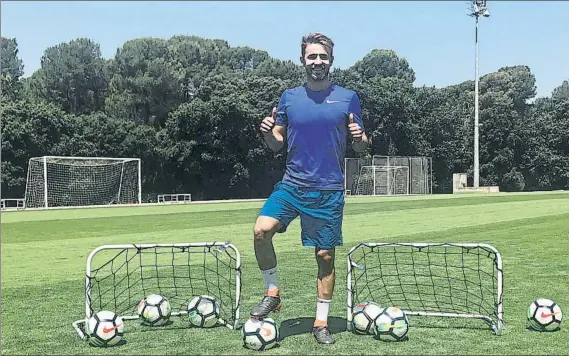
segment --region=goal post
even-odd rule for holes
[[[348,251],[347,260],[347,327],[350,331],[354,306],[365,301],[373,301],[382,306],[397,306],[410,316],[439,317],[471,319],[479,319],[487,322],[494,333],[500,335],[504,327],[503,314],[503,280],[502,259],[500,253],[491,245],[479,243],[360,243]]]
[[[404,195],[409,194],[409,167],[401,166],[366,166],[361,167],[357,180],[355,192],[356,195]]]
[[[241,292],[241,258],[237,247],[229,242],[200,242],[192,243],[104,245],[96,248],[88,255],[86,266],[85,293],[85,318],[74,322],[73,326],[81,339],[85,339],[85,321],[94,314],[102,310],[113,311],[124,320],[138,319],[137,306],[141,299],[150,294],[161,294],[170,302],[172,309],[172,316],[187,316],[187,308],[190,301],[194,296],[207,295],[214,297],[220,304],[220,318],[218,323],[231,329],[237,329],[239,325],[239,312]]]
[[[29,159],[25,195],[25,208],[45,208],[75,206],[110,205],[115,204],[140,204],[142,200],[141,183],[141,162],[139,158],[82,157],[50,156],[42,156]]]

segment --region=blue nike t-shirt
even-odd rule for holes
[[[282,95],[277,110],[276,125],[287,127],[287,139],[288,143],[286,169],[282,182],[301,187],[322,190],[344,190],[344,161],[347,145],[348,135],[349,113],[353,114],[355,122],[364,130],[364,126],[361,117],[361,108],[358,96],[355,92],[332,83],[325,91],[312,91],[305,85],[286,90]]]

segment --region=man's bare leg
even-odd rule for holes
[[[313,333],[317,341],[324,344],[331,344],[335,342],[328,329],[328,315],[333,295],[335,283],[335,249],[322,249],[316,248],[315,251],[316,259],[318,267],[317,290],[317,296],[318,294],[316,316],[313,327]]]
[[[266,291],[266,295],[261,302],[254,307],[251,312],[251,316],[259,318],[264,318],[272,311],[280,310],[281,302],[277,281],[276,258],[272,239],[279,226],[279,221],[271,217],[259,216],[254,227],[254,247],[256,258],[264,280]]]

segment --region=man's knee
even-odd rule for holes
[[[335,250],[333,249],[318,249],[317,247],[316,251],[316,255],[317,259],[325,263],[333,263],[335,255]]]
[[[255,240],[261,240],[272,237],[277,229],[279,225],[279,221],[273,218],[268,217],[260,216],[257,220],[254,227],[254,236]]]

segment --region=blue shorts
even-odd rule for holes
[[[258,216],[267,216],[279,220],[280,226],[277,232],[284,233],[291,221],[300,215],[301,223],[301,238],[303,246],[311,246],[325,249],[329,249],[343,245],[342,228],[344,201],[344,192],[336,190],[316,190],[293,186],[280,182],[275,185],[274,190],[266,201]]]

